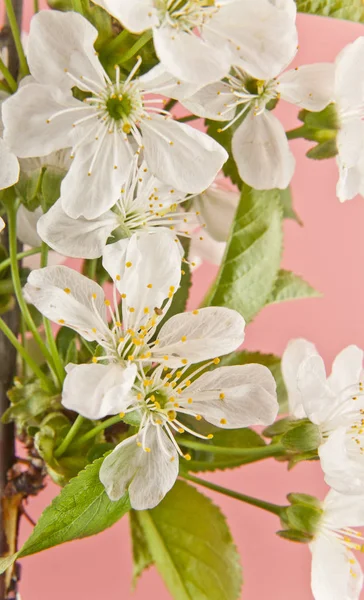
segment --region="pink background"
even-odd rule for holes
[[[297,160],[297,167],[293,182],[294,205],[304,223],[302,228],[292,221],[285,222],[285,245],[283,266],[301,275],[324,294],[323,298],[283,304],[264,309],[248,328],[245,348],[281,354],[289,339],[302,335],[315,342],[329,365],[336,353],[352,342],[364,347],[364,326],[362,316],[364,293],[363,267],[364,263],[363,225],[364,221],[364,201],[360,198],[340,206],[335,194],[337,172],[334,160],[320,162],[310,161],[305,157],[307,143],[295,140],[292,144]],[[134,594],[130,584],[132,568],[128,521],[126,517],[111,529],[91,539],[70,543],[24,560],[21,589],[24,600],[101,599],[168,600],[171,596],[153,567],[143,575]],[[276,517],[219,495],[207,492],[226,515],[241,555],[245,582],[242,597],[248,600],[308,600],[312,598],[310,590],[310,554],[307,547],[281,540],[274,533],[280,527]],[[287,493],[294,491],[310,493],[323,498],[326,490],[319,465],[301,464],[288,474],[284,464],[277,463],[271,459],[256,465],[207,476],[210,480],[245,493],[283,504]],[[319,61],[332,61],[342,48],[364,32],[363,25],[299,15],[300,51],[292,66]],[[196,272],[192,303],[197,304],[215,272],[214,268],[206,266]],[[29,512],[35,520],[59,489],[50,484],[46,491],[29,503]],[[287,129],[297,126],[295,109],[281,104],[278,110]],[[26,0],[25,26],[29,23],[32,1]],[[24,522],[21,533],[22,541],[30,534],[31,527]]]

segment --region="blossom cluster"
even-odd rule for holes
[[[202,259],[220,263],[239,199],[238,191],[226,188],[220,173],[227,161],[235,161],[239,179],[256,190],[287,189],[296,166],[283,125],[273,111],[280,99],[320,118],[329,109],[335,138],[339,180],[336,193],[342,202],[364,192],[364,90],[356,84],[364,65],[364,36],[345,48],[334,62],[289,68],[299,48],[294,0],[93,0],[113,17],[122,31],[150,36],[158,63],[149,68],[135,52],[129,69],[122,63],[111,66],[95,48],[99,31],[78,12],[41,11],[33,17],[27,47],[28,74],[13,95],[1,95],[0,186],[2,190],[51,167],[56,170],[62,183],[56,201],[31,213],[22,206],[18,212],[18,237],[34,246],[44,243],[63,257],[99,260],[110,284],[107,291],[93,279],[62,264],[33,269],[23,290],[25,299],[56,325],[74,330],[93,353],[87,363],[68,362],[61,397],[62,406],[93,422],[117,415],[129,428],[123,439],[104,458],[99,475],[110,501],[118,501],[127,491],[134,510],[155,508],[177,481],[181,461],[192,459],[183,449],[183,435],[209,441],[217,430],[273,424],[279,411],[276,383],[270,370],[259,363],[219,366],[220,358],[237,350],[244,342],[245,316],[225,306],[209,306],[185,312],[173,308],[185,276],[184,265],[197,266]],[[352,550],[362,550],[359,533],[350,527],[364,526],[364,397],[363,352],[352,345],[338,356],[329,379],[315,347],[303,339],[290,343],[282,359],[282,370],[289,396],[292,419],[313,423],[320,441],[317,450],[330,492],[322,506],[322,516],[310,544],[313,556],[312,587],[315,600],[357,600],[364,580]],[[221,142],[172,112],[177,103],[194,116],[218,123]],[[231,134],[231,156],[223,143],[224,131]]]

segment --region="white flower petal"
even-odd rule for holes
[[[192,95],[183,99],[181,103],[192,113],[201,117],[221,121],[230,121],[235,115],[236,110],[235,106],[229,109],[226,107],[230,104],[235,104],[237,98],[231,92],[229,85],[223,82],[216,82],[204,87]]]
[[[60,323],[77,331],[87,340],[92,341],[97,339],[97,332],[104,332],[107,328],[105,300],[104,292],[98,284],[70,268],[61,265],[48,267],[32,271],[28,278],[28,282],[24,288],[24,292],[28,298],[44,316],[55,322]]]
[[[364,152],[363,154],[362,161],[356,165],[348,168],[339,156],[337,158],[337,162],[339,170],[339,179],[337,185],[336,191],[338,199],[342,202],[353,199],[358,194],[364,196]]]
[[[339,156],[340,164],[342,168],[350,169],[351,168],[360,165],[360,160],[364,153],[363,151],[364,123],[361,118],[357,117],[354,118],[346,119],[342,123],[337,135],[337,145]]]
[[[320,424],[324,422],[329,414],[333,409],[335,405],[335,397],[331,392],[327,384],[325,367],[323,359],[318,355],[313,354],[302,361],[297,373],[297,387],[301,394],[304,410],[308,418],[315,424]]]
[[[194,400],[188,407],[214,425],[228,429],[244,427],[255,425],[270,425],[275,419],[278,413],[279,407],[277,400],[275,381],[270,371],[262,365],[254,364],[250,365],[225,366],[203,374],[192,384],[180,398],[179,402],[181,406],[185,395]]]
[[[177,78],[166,70],[164,66],[160,63],[159,63],[139,78],[139,80],[143,89],[151,93],[157,93],[172,98],[182,100],[191,96],[201,87],[201,83],[187,83]]]
[[[360,593],[363,582],[363,578],[361,569],[353,554],[347,551],[343,545],[335,538],[329,538],[322,535],[309,545],[312,553],[311,586],[315,600],[359,600]],[[351,575],[351,571],[355,572],[355,576]]]
[[[279,77],[277,81],[278,91],[280,92],[282,99],[287,101],[300,107],[312,111],[321,111],[333,100],[334,92],[334,86],[335,68],[334,64],[328,63],[317,63],[315,64],[302,66],[286,72]]]
[[[197,83],[203,85],[216,81],[224,77],[228,73],[231,62],[231,57],[230,52],[226,43],[222,46],[220,38],[218,47],[208,43],[203,38],[199,37],[193,33],[189,33],[179,29],[165,26],[154,29],[154,44],[157,56],[167,71],[187,82]]]
[[[334,360],[330,377],[328,379],[328,383],[333,392],[339,393],[345,388],[349,386],[358,384],[363,368],[363,364],[364,352],[359,347],[352,345],[347,347],[338,354]]]
[[[338,55],[335,62],[336,66],[335,77],[335,98],[341,115],[345,115],[345,113],[355,111],[356,108],[361,112],[364,100],[364,91],[363,86],[358,85],[358,81],[363,81],[364,77],[364,37],[362,36],[357,38],[354,42],[346,46]]]
[[[350,495],[342,494],[334,490],[330,490],[324,501],[325,524],[332,529],[339,529],[349,527],[362,527],[364,524],[364,495]]]
[[[10,187],[16,183],[19,178],[19,165],[17,157],[10,151],[6,143],[0,137],[0,190]]]
[[[289,408],[290,415],[291,415],[298,419],[306,417],[301,394],[298,388],[298,373],[300,366],[305,359],[312,355],[319,356],[314,344],[304,339],[296,339],[289,342],[282,356],[281,366],[283,378],[288,392]]]
[[[103,265],[115,282],[120,294],[127,296],[122,300],[123,306],[123,321],[125,329],[132,328],[153,316],[155,308],[160,308],[169,295],[178,289],[181,276],[181,259],[180,246],[175,241],[175,236],[162,231],[155,233],[142,232],[134,234],[131,238],[106,246],[103,255]]]
[[[130,392],[135,379],[137,370],[136,365],[123,366],[115,363],[104,365],[91,363],[76,365],[71,364],[67,366],[67,375],[63,386],[62,403],[65,408],[72,410],[91,420],[96,420],[107,416],[125,412],[128,407],[133,403],[133,397]]]
[[[140,33],[157,25],[158,25],[159,21],[156,8],[154,6],[153,0],[133,0],[132,2],[129,0],[94,0],[94,3],[102,7],[116,19],[120,21],[125,28],[134,33]]]
[[[200,195],[196,196],[193,200],[194,207],[201,214],[201,220],[206,226],[207,230],[214,240],[218,242],[227,242],[231,227],[240,198],[240,192],[225,189],[213,184]]]
[[[106,242],[111,233],[118,225],[118,220],[116,214],[111,211],[106,212],[96,219],[88,220],[82,217],[78,219],[73,219],[65,213],[59,200],[38,220],[38,231],[40,238],[56,251],[66,256],[71,257],[92,259],[100,257],[106,245]]]
[[[290,150],[284,128],[278,119],[270,112],[266,110],[257,116],[251,111],[246,117],[234,134],[232,141],[232,150],[241,178],[249,185],[260,190],[277,188],[284,189],[288,187],[294,172],[295,160]]]
[[[212,138],[188,125],[155,115],[150,121],[142,121],[141,126],[145,148],[145,160],[152,173],[161,180],[165,179],[167,172],[169,183],[181,191],[192,193],[200,193],[212,183],[228,156],[227,152]]]
[[[191,233],[191,242],[189,248],[189,252],[188,259],[191,263],[192,269],[201,266],[202,262],[205,261],[215,265],[220,265],[222,261],[226,246],[226,242],[217,242],[210,236],[205,231],[201,240],[200,230],[196,233]]]
[[[41,245],[41,240],[37,233],[37,226],[38,220],[42,217],[43,213],[42,209],[39,207],[34,211],[32,212],[28,210],[21,204],[17,212],[17,236],[20,241],[24,244],[26,244],[32,247],[37,247]]]
[[[106,136],[104,139],[80,146],[76,151],[70,170],[61,183],[61,200],[63,209],[70,217],[75,218],[82,216],[88,219],[93,219],[98,217],[115,205],[120,195],[120,190],[127,174],[130,163],[130,157],[127,145],[120,137],[106,132]]]
[[[55,87],[32,83],[19,89],[16,93],[3,103],[2,108],[3,121],[5,126],[4,139],[14,153],[21,158],[37,156],[45,156],[57,150],[71,146],[70,133],[75,117],[79,112],[68,112],[53,118],[55,114],[63,110],[81,107],[82,103],[74,98],[69,92],[63,93]]]
[[[103,70],[93,46],[98,36],[97,29],[86,19],[76,12],[40,11],[32,19],[30,28],[27,57],[31,73],[38,82],[62,88],[73,88],[76,82],[67,75],[68,70],[77,78],[81,76],[95,81],[99,84],[104,82]],[[77,87],[82,87],[82,83]]]
[[[235,0],[235,2],[226,2],[211,20],[207,31],[211,30],[211,23],[216,33],[210,33],[208,39],[217,43],[222,35],[232,41],[231,47],[237,56],[232,64],[238,64],[253,77],[264,80],[273,78],[281,72],[292,60],[297,50],[297,32],[295,24],[295,11],[293,0],[276,3],[266,0]]]
[[[175,483],[178,473],[178,456],[175,448],[164,432],[160,431],[160,438],[158,439],[157,427],[149,426],[146,439],[146,444],[151,451],[147,452],[137,445],[138,436],[133,436],[126,439],[114,449],[112,453],[105,458],[100,470],[100,479],[103,484],[110,499],[115,501],[122,497],[128,488],[132,508],[139,510],[144,510],[153,508],[159,503]],[[160,440],[162,440],[163,450]]]
[[[347,426],[339,427],[330,434],[328,438],[319,448],[320,463],[325,475],[325,480],[328,485],[337,491],[346,494],[364,494],[364,460],[359,447],[357,453],[353,452],[347,445],[351,443],[355,444],[355,440],[347,440]]]
[[[221,307],[208,307],[202,309],[173,316],[164,324],[158,335],[159,343],[153,350],[153,358],[163,361],[168,366],[173,368],[183,365],[185,359],[189,363],[195,363],[226,354],[235,350],[243,343],[245,322],[242,316],[234,310]]]

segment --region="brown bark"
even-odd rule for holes
[[[5,425],[0,422],[0,552],[0,556],[13,550],[12,546],[16,543],[19,515],[20,497],[14,496],[9,498],[4,495],[7,484],[7,474],[15,461],[15,433],[13,424]],[[4,335],[0,332],[0,414],[4,413],[8,406],[7,390],[11,387],[16,370],[16,353],[13,347]],[[1,37],[1,44],[8,47],[8,66],[13,76],[17,79],[19,64],[17,54],[11,33],[7,25],[4,26]],[[4,320],[13,332],[17,335],[19,327],[19,310],[16,303],[13,309],[3,315]],[[11,597],[15,598],[16,591],[13,596],[8,594],[11,584],[12,573],[0,577],[0,600],[7,600]],[[18,23],[21,24],[22,10],[22,0],[12,0]],[[5,227],[2,238],[2,243],[8,248],[7,231]],[[9,540],[8,544],[7,533]]]

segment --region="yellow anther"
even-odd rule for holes
[[[144,399],[143,398],[143,395],[140,391],[137,395],[137,399],[140,400]]]
[[[215,358],[214,360],[213,358],[213,363],[216,365],[220,363],[220,358]]]
[[[130,362],[134,361],[134,356],[133,355],[129,355],[128,357],[128,361],[132,361]]]
[[[104,302],[104,303],[106,306],[110,306],[110,301],[106,299]]]
[[[196,309],[197,310],[193,310],[192,313],[194,315],[200,314],[198,313],[200,312]]]
[[[161,406],[159,402],[155,400],[154,401],[155,407],[159,410],[161,410]]]
[[[191,382],[192,381],[188,380],[185,382],[185,386],[188,387],[191,385]]]
[[[228,423],[227,422],[226,419],[222,418],[220,421],[220,424],[224,425]]]
[[[202,416],[198,414],[195,416],[196,420],[200,421],[202,418]]]
[[[124,292],[122,295],[121,293],[121,298],[124,299],[126,299],[126,295]]]
[[[185,454],[184,457],[186,460],[190,461],[191,459],[191,455],[189,454]]]
[[[150,453],[151,451],[152,450],[148,447],[146,447],[144,448],[145,452]]]
[[[129,307],[129,311],[130,313],[134,313],[135,312],[135,308],[133,307]]]
[[[70,288],[66,288],[68,287],[64,288],[64,292],[67,294],[70,294],[71,292]]]
[[[120,281],[121,279],[120,275],[116,275],[116,277],[115,277],[117,281]]]
[[[192,398],[188,398],[187,402],[189,403],[187,404],[192,404],[193,400]]]
[[[213,439],[214,435],[212,434],[208,434],[207,437],[209,439]]]
[[[123,337],[121,337],[118,339],[119,343],[123,343],[125,340],[125,338]]]
[[[183,365],[187,365],[188,364],[188,360],[186,359],[181,359],[181,361]]]
[[[168,419],[171,421],[175,420],[177,415],[176,416],[176,412],[173,410],[168,410],[167,415],[168,415]]]
[[[144,314],[148,314],[149,313],[149,309],[150,308],[146,307],[144,309]]]
[[[175,458],[173,455],[170,459],[170,462],[174,462]]]
[[[352,400],[354,400],[354,401],[358,399],[355,395],[353,398],[352,396]]]
[[[126,415],[125,414],[124,412],[120,412],[119,414],[120,418],[122,418]]]
[[[184,371],[177,371],[176,373],[176,377],[179,378],[182,376],[183,372]]]
[[[125,263],[125,266],[128,268],[130,268],[132,265],[133,264],[129,261]]]
[[[127,134],[130,134],[131,130],[131,125],[129,123],[125,123],[122,128],[123,132]]]
[[[186,342],[187,341],[187,337],[186,336],[182,336],[181,340],[182,342]]]
[[[140,443],[138,440],[137,445],[138,447],[142,447],[141,441]]]
[[[225,394],[221,392],[219,395],[220,400],[224,400],[225,396]]]
[[[65,324],[65,320],[63,319],[59,319],[58,322],[58,323],[62,324]]]
[[[96,357],[93,357],[92,360],[93,363],[96,364],[98,362]]]
[[[183,428],[179,428],[178,431],[181,435],[182,434],[184,433],[184,429]]]
[[[147,288],[152,289],[153,285],[154,284],[150,283],[147,285]]]
[[[169,356],[168,355],[164,355],[163,358],[165,360],[169,360]]]

